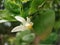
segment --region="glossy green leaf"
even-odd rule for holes
[[[33,27],[36,34],[41,36],[43,36],[39,38],[41,38],[45,37],[45,33],[47,37],[47,34],[48,36],[51,31],[53,26],[54,26],[55,18],[55,14],[53,10],[48,9],[44,10],[40,11],[42,10],[39,11],[40,14],[37,14],[33,19],[34,26]]]

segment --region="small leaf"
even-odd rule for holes
[[[33,33],[29,34],[28,34],[22,37],[22,39],[23,41],[31,43],[35,38],[35,34]]]

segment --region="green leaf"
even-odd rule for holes
[[[0,10],[0,18],[1,20],[4,15],[5,10]]]
[[[55,30],[56,29],[59,29],[60,27],[60,20],[58,21],[56,21],[54,25]]]
[[[21,45],[22,41],[23,42],[22,38],[26,35],[31,33],[30,30],[24,30],[26,31],[18,32],[16,34],[16,45]]]
[[[1,21],[2,19],[10,21],[17,21],[14,19],[14,15],[10,13],[5,10],[0,10],[0,17]]]
[[[17,33],[16,34],[16,38],[15,42],[17,43],[14,44],[19,45],[21,44],[21,33],[19,32]]]
[[[24,30],[26,31],[18,32],[16,33],[16,37],[18,40],[22,39],[22,37],[26,35],[32,33],[28,30]]]
[[[54,25],[55,19],[55,12],[54,11],[50,9],[45,9],[47,10],[41,10],[40,9],[39,14],[35,15],[35,16],[32,20],[34,24],[33,28],[36,34],[41,36],[39,37],[41,38],[45,38],[48,34],[49,36],[49,34],[51,31]]]
[[[11,13],[16,14],[20,14],[20,9],[21,5],[20,1],[10,0],[5,0],[5,4],[4,2],[5,6],[5,8]]]
[[[29,43],[33,42],[35,38],[35,34],[33,33],[29,33],[31,34],[28,34],[22,37],[22,40]]]
[[[31,33],[31,31],[30,30],[26,30],[21,32],[16,33],[16,37],[19,38],[21,38],[26,35]]]
[[[32,0],[29,11],[29,14],[32,14],[36,12],[38,8],[38,6],[39,6],[46,0]]]

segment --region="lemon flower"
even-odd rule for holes
[[[13,28],[11,32],[17,32],[21,31],[30,30],[32,29],[33,24],[30,19],[29,17],[28,19],[28,16],[26,21],[23,17],[17,16],[15,16],[16,20],[17,20],[22,23],[20,24],[22,25],[16,26],[18,27]]]

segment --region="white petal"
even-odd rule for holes
[[[25,23],[26,22],[24,18],[20,16],[15,16],[16,20],[21,21],[19,22]]]
[[[30,23],[33,27],[33,22],[31,22]]]
[[[7,20],[0,20],[0,24],[1,23],[7,22]]]
[[[22,31],[26,30],[25,26],[21,25],[19,26],[18,26],[14,28],[13,28],[11,32],[15,32]]]
[[[27,22],[30,22],[31,21],[30,18],[27,17]]]

